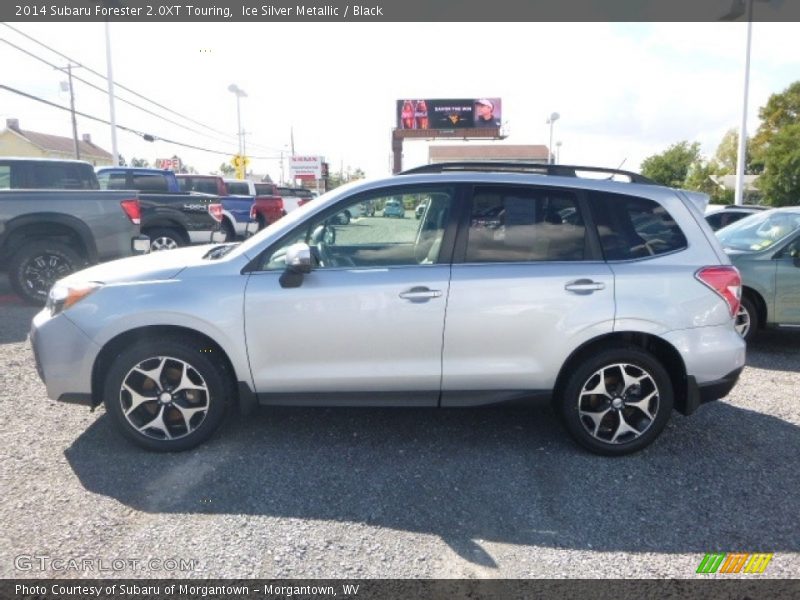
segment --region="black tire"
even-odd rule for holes
[[[213,352],[209,352],[206,345],[190,339],[166,338],[138,342],[120,352],[112,361],[103,386],[103,397],[106,408],[117,428],[128,440],[145,449],[160,452],[184,451],[199,445],[210,437],[222,422],[228,405],[233,396],[232,388],[221,366],[212,362]],[[198,387],[189,391],[192,396],[178,390],[170,400],[163,403],[157,399],[178,381],[184,376]],[[158,382],[134,371],[135,366],[161,374]],[[134,397],[129,390],[140,392],[144,397],[153,398],[133,407]],[[189,421],[178,406],[191,412]],[[123,382],[128,384],[128,390],[123,390]],[[174,437],[168,440],[165,431]],[[201,383],[206,391],[200,391]],[[146,427],[151,423],[157,423],[152,427]]]
[[[568,431],[579,444],[594,453],[609,456],[619,456],[632,453],[645,448],[657,438],[669,420],[674,402],[674,393],[669,375],[659,361],[650,354],[633,345],[601,351],[591,356],[578,365],[567,381],[557,405],[557,409]],[[627,386],[622,375],[622,369],[617,365],[627,365],[626,373],[630,380],[644,376],[639,382],[638,394],[635,385]],[[600,387],[600,369],[608,369],[603,372],[603,388],[611,397],[590,393]],[[648,400],[646,408],[652,419],[640,408],[633,406],[633,402],[642,402],[655,391],[656,395]],[[597,424],[589,413],[603,416]],[[635,431],[625,433],[623,422],[629,427]]]
[[[86,266],[86,261],[73,249],[65,244],[54,241],[41,240],[25,244],[15,252],[8,264],[8,273],[9,281],[15,293],[29,303],[35,305],[44,305],[51,287],[58,280]]]
[[[745,342],[749,344],[755,337],[760,325],[759,317],[755,303],[747,296],[742,296],[740,310],[736,317],[736,328]]]
[[[236,234],[235,229],[231,222],[225,217],[222,222],[221,228],[226,234],[226,242],[232,242],[236,240]]]
[[[157,227],[146,230],[142,232],[149,237],[151,241],[151,252],[167,250],[185,246],[188,245],[188,241],[178,229]]]

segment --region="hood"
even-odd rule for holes
[[[144,255],[120,259],[90,267],[72,274],[61,281],[66,283],[84,282],[118,283],[140,281],[151,281],[171,279],[178,275],[182,270],[193,265],[207,263],[202,258],[211,249],[218,245],[203,245],[157,252]]]

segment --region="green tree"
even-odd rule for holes
[[[232,176],[235,172],[235,168],[231,165],[225,162],[222,162],[219,168],[219,171],[223,176],[228,177]]]
[[[330,173],[328,178],[327,189],[330,190],[352,181],[365,178],[366,176],[364,172],[361,168],[352,169],[349,165],[346,171],[332,172]]]
[[[723,137],[716,151],[715,158],[720,170],[719,174],[735,174],[737,171],[738,151],[739,135],[737,129],[733,128],[727,131]],[[752,173],[754,169],[751,149],[753,145],[752,138],[748,138],[745,147],[745,173]]]
[[[134,157],[132,157],[130,165],[133,167],[146,168],[150,167],[150,162],[145,159],[141,159]]]
[[[770,136],[770,143],[761,151],[765,166],[765,170],[758,180],[758,187],[763,192],[766,202],[774,206],[781,206],[794,205],[800,203],[800,122],[781,126],[778,131]]]
[[[691,169],[700,159],[700,144],[696,142],[690,145],[688,141],[682,141],[671,146],[663,153],[650,156],[643,161],[641,167],[641,174],[661,184],[672,187],[683,187]]]
[[[759,110],[759,115],[761,123],[754,139],[754,154],[759,155],[765,153],[774,138],[783,128],[800,122],[800,80],[792,84],[781,93],[773,94],[768,100],[766,105]]]

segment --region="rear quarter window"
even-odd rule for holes
[[[590,197],[591,209],[604,255],[607,260],[627,260],[645,258],[681,250],[687,248],[687,241],[685,235],[667,210],[657,202],[649,199],[625,195],[594,192]]]
[[[234,195],[250,195],[250,189],[248,183],[232,182],[227,182],[227,187],[229,194]]]

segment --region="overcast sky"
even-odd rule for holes
[[[637,169],[644,158],[680,140],[699,141],[705,154],[712,155],[726,130],[739,124],[742,99],[746,27],[745,23],[653,24],[563,24],[541,23],[485,24],[425,23],[252,23],[170,24],[111,24],[113,72],[117,82],[197,122],[190,122],[118,89],[117,123],[161,137],[212,149],[220,153],[198,152],[163,142],[148,143],[127,132],[118,133],[119,152],[126,158],[143,157],[151,161],[176,154],[203,173],[216,169],[236,151],[236,100],[227,87],[234,82],[249,95],[241,103],[249,153],[254,171],[280,177],[280,150],[288,152],[292,127],[297,154],[323,155],[335,169],[360,166],[371,177],[390,173],[391,137],[397,98],[501,98],[508,144],[549,144],[548,114],[560,112],[553,139],[562,142],[560,162]],[[755,23],[753,29],[748,130],[752,134],[758,126],[758,107],[800,77],[800,23]],[[23,23],[12,26],[88,67],[106,73],[104,24]],[[65,106],[69,95],[59,90],[62,73],[0,42],[1,83]],[[9,117],[20,119],[21,128],[71,137],[70,114],[0,90],[0,127]],[[107,95],[75,81],[76,109],[106,119],[110,116]],[[53,63],[65,65],[65,60],[2,25],[0,37]],[[90,133],[94,142],[111,151],[110,127],[78,117],[79,133]],[[428,141],[406,141],[404,168],[427,162]],[[197,131],[181,128],[120,102],[122,97]],[[77,68],[75,74],[105,88],[105,81]]]

